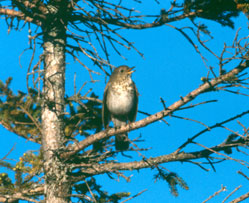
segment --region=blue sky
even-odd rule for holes
[[[134,50],[123,52],[128,60],[124,60],[112,52],[111,63],[117,66],[123,64],[136,67],[136,72],[132,75],[140,94],[139,101],[139,110],[153,114],[164,109],[160,101],[161,96],[168,106],[202,84],[201,77],[207,76],[207,70],[200,57],[193,48],[180,33],[166,26],[159,28],[137,31],[128,30],[122,32],[125,37],[134,42],[137,49],[144,53],[145,59],[141,58]],[[190,189],[186,191],[179,188],[179,197],[173,197],[170,193],[167,183],[160,180],[154,184],[153,175],[157,172],[149,169],[125,173],[132,176],[130,184],[120,177],[120,182],[111,180],[105,175],[96,177],[101,185],[111,193],[125,191],[130,191],[134,195],[144,189],[148,189],[145,193],[129,202],[167,202],[171,203],[194,202],[201,202],[220,189],[222,185],[227,186],[227,192],[223,192],[218,197],[208,202],[220,202],[233,190],[240,185],[244,186],[236,193],[233,198],[248,192],[248,181],[236,173],[240,169],[246,173],[246,168],[233,161],[227,161],[216,166],[216,172],[208,165],[209,172],[204,171],[197,166],[189,163],[169,163],[162,165],[169,170],[176,173],[186,181]],[[166,119],[170,126],[162,122],[156,122],[144,128],[134,131],[129,134],[132,139],[140,135],[146,141],[139,143],[139,147],[152,147],[149,151],[142,153],[148,157],[171,153],[190,137],[202,130],[203,126],[194,122],[167,117]],[[0,55],[0,65],[2,72],[0,76],[0,80],[5,81],[9,76],[13,77],[12,87],[15,92],[19,90],[26,91],[26,79],[27,67],[30,57],[31,51],[25,52],[21,58],[22,69],[19,64],[19,57],[23,50],[28,47],[27,30],[19,31],[12,31],[8,35],[5,21],[0,20],[0,40],[1,44]],[[198,97],[193,104],[207,100],[218,99],[219,102],[207,104],[191,109],[177,112],[176,115],[183,116],[201,121],[207,125],[212,125],[248,109],[248,97],[234,95],[223,92],[212,92]],[[240,36],[246,36],[248,32],[246,24],[248,19],[241,15],[236,21],[236,26],[234,30],[221,26],[215,22],[206,21],[215,39],[208,44],[219,55],[225,42],[231,44],[237,28],[242,27]],[[4,156],[16,142],[15,150],[8,158],[16,159],[26,151],[38,149],[38,146],[12,134],[0,126],[0,158]],[[86,81],[90,81],[87,71],[68,56],[67,60],[66,85],[68,95],[73,93],[73,79],[75,72],[77,76],[76,81],[77,89]],[[196,140],[206,146],[212,146],[223,141],[229,132],[222,129],[216,129],[203,135]],[[82,92],[86,92],[92,87],[94,92],[102,98],[105,83],[105,77],[103,72],[100,76],[94,76],[98,83],[88,83]],[[201,50],[208,59],[208,65],[217,66],[218,61],[204,50]],[[225,125],[235,131],[242,133],[241,126],[236,122]],[[185,20],[174,24],[181,27],[189,25],[189,21]],[[248,115],[240,120],[246,127],[249,123]],[[201,148],[191,145],[185,149],[192,152]],[[119,156],[119,160],[127,162],[135,160]],[[156,6],[150,8],[152,12],[158,11],[161,7]],[[242,159],[247,157],[240,154],[234,154],[236,158]],[[143,119],[144,115],[138,114],[137,120]],[[134,154],[136,161],[142,158]],[[146,10],[149,4],[142,8]],[[228,70],[234,66],[227,66]]]

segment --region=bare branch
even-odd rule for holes
[[[249,177],[245,175],[242,171],[238,171],[237,173],[241,175],[247,179],[249,182]]]
[[[232,144],[225,144],[219,145],[209,148],[204,147],[205,149],[203,150],[186,153],[185,152],[181,152],[177,154],[173,153],[156,157],[146,159],[142,159],[141,161],[126,162],[120,163],[114,163],[92,164],[88,164],[84,163],[78,164],[74,164],[74,168],[81,168],[82,173],[85,174],[92,175],[101,174],[109,172],[113,172],[123,170],[136,170],[146,168],[151,168],[152,166],[156,166],[159,164],[171,162],[183,162],[196,159],[206,158],[210,157],[211,154],[218,154],[228,159],[238,162],[243,165],[247,164],[247,168],[249,167],[248,163],[242,162],[240,160],[234,159],[230,157],[226,157],[227,156],[218,151],[222,151],[228,147],[236,147],[242,145],[239,143],[234,142],[236,143]],[[75,179],[75,181],[81,180],[83,178],[81,177]],[[85,175],[82,176],[85,177]]]
[[[124,203],[132,199],[133,199],[138,196],[147,191],[147,189],[144,189],[144,190],[140,192],[129,198],[121,202],[122,203]]]
[[[0,202],[13,202],[13,203],[17,201],[15,200],[24,200],[36,203],[39,203],[40,201],[35,200],[31,198],[28,197],[31,196],[38,196],[43,194],[44,190],[43,186],[39,186],[39,187],[33,189],[29,189],[19,192],[14,193],[16,194],[8,195],[4,195],[0,194]]]
[[[223,83],[228,78],[236,75],[246,69],[249,65],[249,61],[246,61],[229,72],[219,77],[207,82],[203,84],[198,88],[194,90],[187,95],[176,102],[170,106],[169,106],[167,110],[163,110],[157,113],[139,121],[120,127],[122,128],[116,129],[108,129],[98,133],[90,136],[80,142],[76,144],[63,154],[61,156],[65,158],[73,155],[79,151],[100,140],[104,138],[107,138],[113,135],[122,133],[143,127],[144,127],[163,118],[164,117],[169,115],[173,112],[181,107],[191,101],[199,95],[205,92],[210,91],[216,86],[219,84]],[[249,112],[243,112],[245,113],[240,116],[247,114]]]
[[[217,150],[210,148],[207,147],[199,143],[193,142],[193,143],[206,149],[207,150],[211,151],[213,153],[217,154],[221,156],[223,156],[228,160],[232,160],[241,164],[242,165],[247,166],[245,167],[249,168],[249,162],[247,162],[243,160],[235,159],[231,157],[226,155],[226,154],[218,152]]]
[[[202,202],[202,203],[206,203],[207,202],[222,192],[226,191],[226,187],[222,186],[220,190],[216,192],[207,199]]]
[[[237,198],[230,202],[228,203],[236,203],[241,202],[247,199],[248,197],[249,199],[249,192]]]
[[[40,22],[33,19],[34,18],[28,17],[26,15],[19,11],[11,10],[13,9],[8,9],[0,8],[0,15],[5,15],[11,17],[17,18],[25,21],[26,22],[30,22],[35,24],[40,25]]]
[[[237,187],[221,202],[223,203],[237,191],[242,187],[241,185]]]
[[[248,111],[242,112],[242,113],[237,115],[233,117],[223,121],[215,124],[201,131],[192,137],[190,138],[178,148],[175,152],[176,153],[180,152],[184,147],[188,145],[188,144],[193,142],[193,140],[200,136],[202,134],[210,130],[211,129],[218,127],[222,127],[222,125],[243,116],[249,113],[249,109]]]
[[[9,151],[4,157],[0,159],[0,161],[5,160],[11,152],[15,149],[16,143],[15,143],[11,149]]]

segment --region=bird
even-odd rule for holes
[[[105,128],[108,128],[110,120],[112,121],[115,127],[120,127],[126,125],[128,121],[130,123],[135,121],[138,109],[138,92],[135,84],[131,78],[131,75],[134,71],[134,67],[129,67],[125,65],[122,65],[114,69],[106,86],[104,91],[102,111],[102,121]],[[123,133],[115,135],[115,149],[120,151],[124,151],[129,149],[129,141],[127,133]]]

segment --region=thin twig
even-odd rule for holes
[[[224,202],[230,197],[238,190],[243,186],[241,185],[237,187],[222,201],[222,203],[226,203]]]
[[[15,149],[16,143],[14,143],[14,144],[7,154],[2,158],[0,159],[1,161],[6,159],[11,152]]]
[[[144,190],[129,198],[121,202],[122,203],[124,203],[140,195],[146,191],[148,190],[146,189],[144,189]]]
[[[222,192],[226,191],[226,187],[224,186],[222,186],[220,190],[216,192],[212,195],[202,202],[202,203],[206,203],[207,202],[213,198],[218,195]]]
[[[237,173],[241,175],[247,179],[249,182],[249,177],[245,175],[242,171],[238,171]]]

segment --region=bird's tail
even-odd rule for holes
[[[129,148],[129,143],[128,134],[126,133],[123,133],[115,135],[115,146],[116,150],[125,151],[123,150],[128,150]],[[115,118],[114,116],[112,119],[113,122],[115,127],[120,127],[126,125],[126,119],[123,117]]]
[[[122,133],[124,134],[117,134],[115,137],[115,146],[116,150],[125,151],[123,150],[128,150],[129,148],[129,143],[128,134],[126,133]]]

